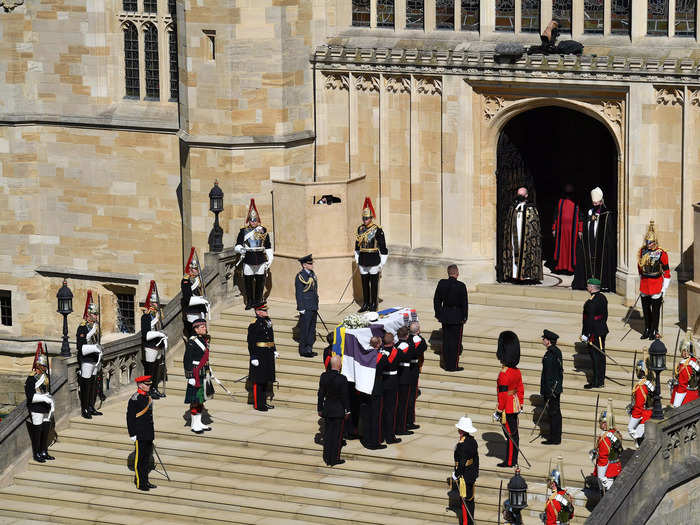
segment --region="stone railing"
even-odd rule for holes
[[[592,512],[586,523],[598,525],[652,523],[649,519],[653,515],[663,498],[670,490],[694,479],[700,474],[700,444],[697,433],[700,417],[700,401],[696,401],[681,407],[667,411],[667,417],[660,421],[648,421],[645,426],[645,439],[640,448],[624,468],[611,489]]]
[[[118,394],[120,390],[133,386],[132,380],[144,372],[141,360],[141,332],[104,344],[102,361],[104,384],[104,393],[109,397]],[[11,413],[0,422],[0,486],[9,483],[17,467],[27,459],[31,450],[30,442],[25,423],[28,416],[26,401],[22,401]],[[77,391],[77,359],[75,355],[69,358],[53,357],[51,361],[52,369],[52,392],[55,398],[56,414],[56,424],[60,427],[79,406]],[[205,254],[205,267],[203,277],[208,297],[213,307],[227,303],[233,298],[232,287],[230,283],[236,256],[231,248],[217,254]],[[181,339],[183,330],[180,299],[182,294],[177,294],[163,309],[163,331],[169,338],[169,353],[171,356]]]

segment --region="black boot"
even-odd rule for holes
[[[652,329],[652,310],[651,303],[652,299],[648,296],[642,296],[641,300],[645,329],[640,339],[649,339]]]
[[[370,306],[370,274],[361,274],[362,289],[363,297],[363,302],[362,307],[357,312],[364,312],[369,310]]]
[[[89,393],[88,380],[87,380],[81,376],[78,379],[79,396],[81,407],[81,414],[83,418],[88,419],[92,418],[91,414],[88,408],[89,406],[88,397]]]
[[[376,312],[378,309],[378,292],[379,278],[379,274],[370,274],[370,301],[369,310]]]
[[[33,459],[39,463],[43,463],[46,461],[41,453],[41,437],[42,425],[34,425],[30,423],[29,430],[30,438],[32,446],[33,455]]]
[[[48,440],[50,428],[50,422],[46,421],[41,424],[41,431],[40,452],[42,456],[45,460],[55,460],[55,457],[48,454]]]
[[[263,302],[265,284],[266,276],[265,274],[261,275],[255,275],[255,300],[258,305]]]
[[[104,414],[96,410],[94,406],[96,401],[97,395],[97,382],[98,380],[96,376],[93,376],[89,381],[90,386],[89,387],[90,396],[89,399],[89,406],[88,410],[92,416],[100,416]]]
[[[151,387],[149,392],[150,397],[155,400],[159,399],[164,396],[157,390],[157,385],[160,380],[160,369],[161,367],[159,362],[150,363],[151,373],[145,375],[151,375]]]
[[[243,278],[244,282],[245,294],[245,309],[248,310],[253,308],[254,302],[254,275],[244,275]]]

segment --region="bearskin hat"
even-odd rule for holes
[[[517,367],[520,359],[520,345],[518,337],[513,331],[502,331],[499,336],[497,350],[497,357],[502,364],[508,367]]]

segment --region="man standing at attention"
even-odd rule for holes
[[[434,307],[435,317],[442,323],[443,339],[443,345],[442,349],[445,371],[459,371],[464,369],[458,365],[462,347],[462,337],[463,327],[468,317],[468,295],[466,285],[462,282],[457,280],[459,273],[458,267],[453,264],[447,267],[448,279],[441,279],[437,286],[434,297]]]

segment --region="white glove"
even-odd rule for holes
[[[671,279],[669,278],[664,278],[662,288],[661,294],[664,295],[668,288],[670,284]]]
[[[388,254],[380,254],[380,268],[384,268],[383,267],[386,263],[388,259]]]
[[[584,335],[581,335],[580,339],[584,342],[588,342],[588,337]]]
[[[276,351],[274,351],[274,356],[275,358],[279,358],[279,353]]]
[[[239,254],[244,255],[246,251],[246,247],[243,245],[237,245],[234,247],[234,251]]]
[[[354,253],[354,257],[356,264],[359,264],[359,254],[356,250]]]
[[[130,439],[133,441],[131,442],[135,442],[137,440],[137,436],[130,436]]]
[[[188,384],[192,386],[195,386],[196,383],[195,378],[191,378],[189,379],[188,380]]]
[[[304,314],[305,312],[305,310],[298,310],[299,315],[300,314]]]
[[[458,479],[454,472],[452,474],[452,479],[455,481],[459,480]]]
[[[259,362],[258,359],[253,359],[252,361],[251,359],[251,364],[256,367],[259,366]]]

